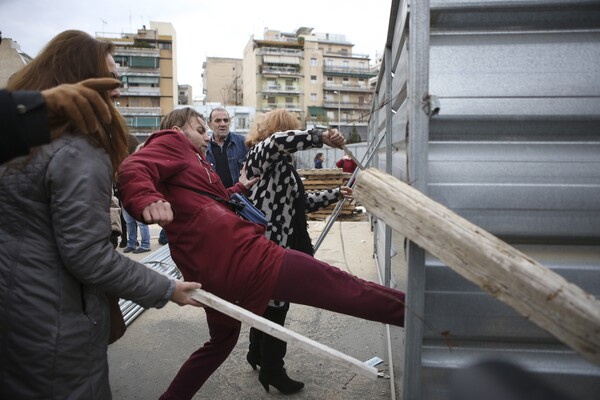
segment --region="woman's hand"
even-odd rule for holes
[[[201,288],[201,284],[194,282],[188,282],[176,281],[175,285],[175,289],[171,298],[169,299],[180,306],[189,305],[200,307],[204,307],[203,304],[195,300],[191,297],[193,293],[192,290]]]
[[[340,192],[345,199],[349,199],[350,200],[352,199],[353,189],[347,186],[340,186]]]
[[[246,164],[244,164],[240,172],[240,175],[239,182],[243,184],[247,191],[248,190],[249,190],[258,182],[259,178],[260,177],[256,176],[250,179],[247,178],[246,169]]]
[[[330,147],[338,148],[342,148],[340,147],[345,144],[345,139],[341,133],[335,128],[334,128],[327,131],[322,134],[322,142]]]

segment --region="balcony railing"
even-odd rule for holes
[[[122,96],[160,96],[161,92],[160,91],[160,87],[121,87],[120,90]]]
[[[135,76],[158,77],[160,77],[160,69],[158,68],[151,69],[147,68],[143,68],[121,67],[117,68],[118,73],[122,76],[127,76],[131,75]]]
[[[350,58],[365,59],[370,59],[370,56],[367,54],[351,53],[340,51],[325,51],[324,54],[326,56],[337,56]]]
[[[326,83],[325,82],[324,87],[327,91],[328,90],[349,91],[348,92],[352,91],[363,92],[372,92],[375,90],[367,84],[363,85],[350,85],[352,84],[345,85]]]
[[[265,74],[289,75],[301,75],[300,68],[281,67],[267,66],[263,65],[262,68],[262,73]]]
[[[297,49],[279,48],[267,47],[263,47],[258,51],[258,55],[274,55],[295,56],[302,57],[303,55],[303,51]]]
[[[144,48],[138,48],[130,47],[132,48],[122,47],[116,47],[114,55],[131,56],[143,56],[156,58],[160,58],[160,49]]]
[[[324,73],[327,74],[346,75],[350,75],[362,77],[372,77],[377,75],[377,71],[374,71],[368,68],[349,68],[342,67],[324,66]]]
[[[262,108],[264,110],[270,110],[279,109],[283,108],[289,111],[296,112],[302,112],[302,108],[300,104],[296,103],[263,103]]]
[[[262,87],[262,93],[286,94],[288,93],[293,94],[297,94],[301,93],[300,88],[293,86],[271,85],[267,86]]]
[[[117,110],[124,116],[136,116],[140,115],[147,116],[161,116],[161,107],[123,107],[117,106]]]
[[[356,102],[343,102],[339,103],[336,101],[325,101],[324,103],[324,107],[326,108],[337,109],[338,107],[341,109],[365,109],[370,107],[371,106],[371,102],[370,101],[366,101],[362,103]]]

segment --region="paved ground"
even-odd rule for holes
[[[181,365],[192,352],[203,344],[208,338],[204,311],[190,307],[180,307],[172,303],[160,310],[147,310],[130,325],[125,337],[109,347],[110,377],[114,400],[157,399],[167,386]],[[243,326],[238,344],[229,358],[207,382],[194,399],[227,400],[245,400],[283,398],[314,400],[391,399],[387,361],[376,367],[386,375],[374,381],[354,374],[327,360],[290,346],[286,358],[286,366],[290,376],[305,383],[306,387],[299,393],[291,396],[284,396],[272,387],[268,394],[258,382],[258,372],[252,370],[245,360],[248,343],[248,326]],[[293,305],[288,315],[287,327],[310,338],[364,361],[376,356],[386,360],[384,341],[384,325],[299,305]],[[336,222],[317,254],[318,258],[344,269],[365,279],[378,281],[372,254],[373,245],[369,222]],[[324,226],[323,222],[310,222],[311,237],[316,240]],[[158,249],[158,227],[152,226],[152,250]],[[146,257],[149,253],[131,256],[138,259]],[[402,334],[403,330],[398,328],[396,334]]]

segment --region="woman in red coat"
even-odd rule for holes
[[[336,162],[336,166],[337,168],[341,168],[344,172],[348,173],[352,173],[356,170],[357,166],[356,162],[349,156],[346,153],[341,159]]]
[[[256,180],[248,181],[243,170],[240,182],[227,190],[204,156],[209,139],[201,115],[191,108],[176,109],[164,118],[160,131],[152,135],[141,150],[127,158],[120,168],[119,178],[123,204],[135,218],[150,223],[159,223],[167,232],[172,257],[186,279],[200,282],[205,290],[262,316],[270,298],[312,306],[362,318],[400,326],[404,325],[404,293],[362,280],[305,254],[278,246],[264,236],[264,227],[244,220],[215,198],[228,199],[232,192],[246,193]],[[240,330],[240,322],[206,307],[210,339],[185,362],[161,399],[191,399],[209,377],[227,357],[236,344]],[[321,134],[316,131],[310,133],[315,147],[322,146]]]

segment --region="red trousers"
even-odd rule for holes
[[[316,307],[365,319],[400,326],[404,326],[404,293],[370,282],[360,279],[337,268],[329,265],[303,253],[288,249],[285,254],[278,281],[273,294],[268,298]],[[217,324],[211,320],[211,313],[207,313],[207,320],[209,328],[210,340],[192,354],[183,365],[165,393],[159,399],[164,400],[176,400],[191,399],[215,370],[223,363],[235,346],[240,332],[240,323],[228,325]]]

